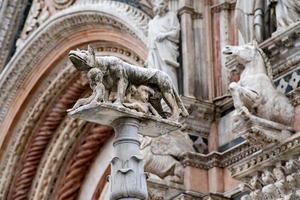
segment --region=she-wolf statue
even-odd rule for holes
[[[70,59],[76,68],[81,71],[89,71],[93,68],[100,69],[103,76],[103,84],[105,87],[104,101],[107,101],[107,98],[112,91],[116,89],[117,96],[115,102],[114,100],[114,105],[119,106],[123,106],[124,101],[127,89],[131,85],[139,86],[143,85],[147,86],[160,93],[162,97],[170,108],[172,113],[170,119],[176,121],[179,119],[180,114],[185,117],[189,115],[181,100],[173,84],[171,79],[165,72],[155,69],[149,69],[136,66],[129,64],[118,58],[113,56],[96,56],[93,48],[88,45],[88,50],[74,50],[70,51],[69,56]]]

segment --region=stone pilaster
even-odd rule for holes
[[[184,96],[190,97],[194,97],[195,83],[195,51],[193,21],[193,16],[194,10],[192,6],[192,1],[190,0],[180,0],[180,7],[178,11],[180,17],[181,25],[181,38],[182,44],[181,48],[182,52],[182,61],[183,83],[183,92]]]

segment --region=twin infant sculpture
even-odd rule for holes
[[[70,51],[69,56],[70,59],[76,68],[81,71],[88,71],[87,75],[89,80],[90,86],[93,91],[92,95],[90,97],[78,100],[76,104],[68,111],[73,111],[79,108],[90,107],[96,106],[100,103],[107,103],[111,102],[116,106],[123,106],[129,109],[146,114],[165,118],[176,121],[179,119],[180,114],[183,116],[188,116],[188,113],[181,100],[173,84],[171,79],[165,72],[155,69],[144,68],[131,65],[114,56],[96,56],[93,48],[88,45],[88,50],[82,50]],[[163,110],[161,103],[161,99],[164,99],[171,111],[171,116]],[[116,92],[116,98],[112,97],[113,92]]]

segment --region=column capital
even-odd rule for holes
[[[211,12],[214,13],[218,13],[225,10],[234,10],[235,8],[236,2],[225,2],[211,6]]]
[[[181,16],[184,14],[188,14],[192,16],[193,19],[201,19],[203,18],[203,14],[196,11],[193,7],[189,6],[184,6],[178,9],[178,15]]]

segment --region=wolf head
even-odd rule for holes
[[[94,49],[90,46],[88,44],[88,50],[78,50],[80,49],[75,50],[71,50],[69,53],[69,58],[73,64],[78,70],[82,71],[86,71],[94,67],[95,67],[96,63],[95,53]]]

